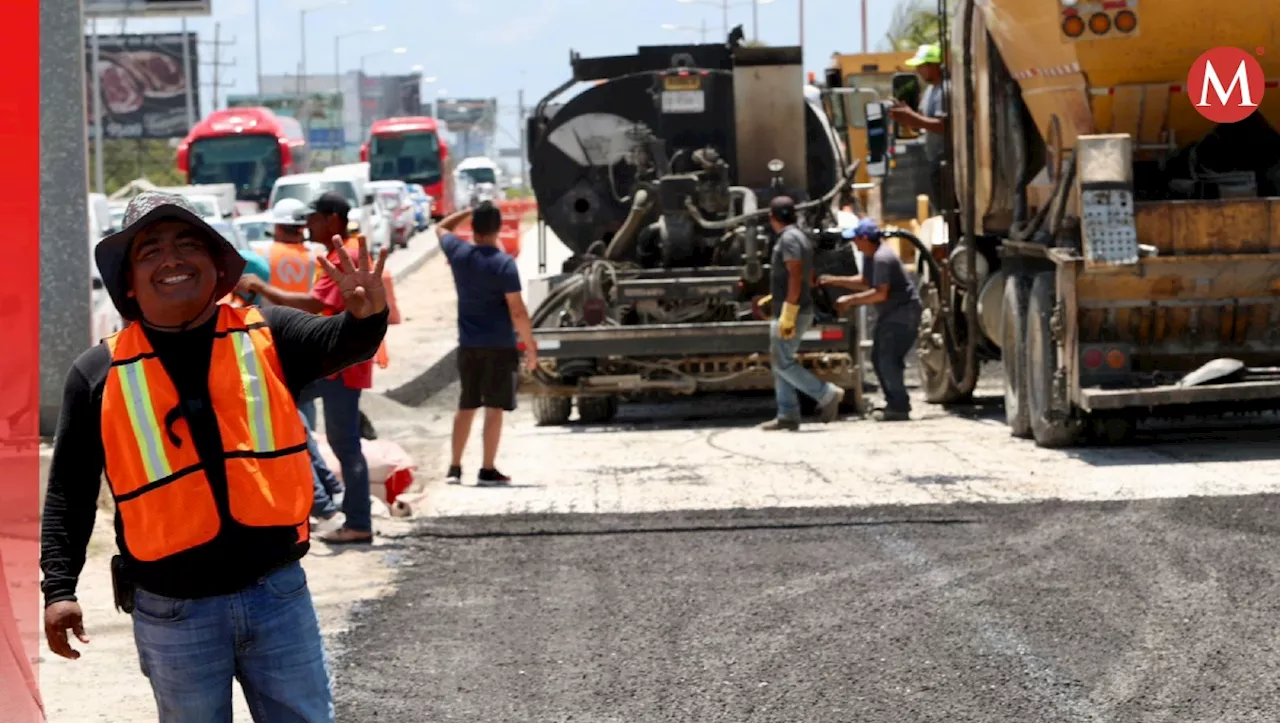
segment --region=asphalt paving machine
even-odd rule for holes
[[[531,183],[537,201],[539,270],[546,275],[547,235],[552,232],[573,254],[559,270],[534,281],[541,298],[530,298],[541,367],[521,380],[540,424],[560,424],[570,420],[575,398],[581,421],[601,423],[612,419],[626,398],[772,389],[769,361],[770,310],[760,303],[769,293],[770,258],[775,236],[767,219],[769,201],[781,194],[796,199],[802,224],[816,240],[816,273],[857,274],[855,254],[836,229],[836,199],[856,169],[844,166],[838,139],[817,99],[806,97],[800,47],[744,47],[740,27],[722,44],[640,47],[638,54],[588,59],[571,52],[572,78],[538,102],[527,127]],[[862,405],[858,335],[852,321],[839,319],[833,307],[837,292],[815,289],[816,325],[804,335],[798,359],[820,377],[847,389],[847,405]],[[593,84],[560,106],[552,103],[572,86]]]

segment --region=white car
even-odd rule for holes
[[[373,201],[360,179],[337,173],[307,173],[280,177],[275,183],[267,206],[272,209],[281,199],[292,198],[307,203],[327,192],[341,193],[352,207],[349,219],[369,240],[372,252],[391,246],[391,228],[385,213],[381,211]]]
[[[416,229],[415,207],[407,184],[398,180],[371,182],[368,187],[376,202],[376,206],[387,215],[390,226],[390,239],[393,247],[407,247],[409,241]]]
[[[252,245],[256,242],[265,241],[270,242],[274,221],[272,216],[269,212],[243,216],[236,218],[233,224],[238,234],[244,242]]]
[[[103,238],[116,230],[117,223],[113,220],[106,196],[102,194],[92,193],[88,195],[88,248],[90,256],[90,333],[89,346],[96,345],[104,338],[123,329],[123,320],[104,287],[94,255],[95,247]]]

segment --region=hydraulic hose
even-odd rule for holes
[[[909,232],[900,230],[883,231],[882,238],[900,238],[906,240],[914,246],[928,267],[932,278],[941,279],[941,268],[931,251],[919,238]],[[958,366],[957,362],[962,360],[958,359],[956,355],[955,343],[958,333],[954,325],[954,317],[948,315],[943,325],[943,331],[947,338],[947,342],[944,346],[948,355],[949,365],[952,369]]]
[[[630,249],[645,218],[652,208],[653,204],[652,196],[648,188],[640,187],[635,190],[631,208],[621,228],[615,234],[603,255],[606,260],[616,260],[623,254]]]

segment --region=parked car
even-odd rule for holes
[[[424,231],[428,228],[432,217],[432,200],[423,187],[419,184],[408,184],[409,195],[415,206],[415,216],[417,223],[417,229],[419,232]]]
[[[88,197],[88,247],[90,255],[90,336],[88,346],[96,345],[104,338],[122,329],[124,324],[103,284],[94,255],[97,244],[106,236],[118,230],[116,222],[112,220],[111,209],[104,194],[90,193]]]
[[[415,204],[410,197],[407,185],[402,181],[392,180],[369,183],[370,191],[374,196],[380,209],[386,213],[390,221],[392,247],[406,247],[416,228],[416,221],[414,217]]]
[[[269,213],[259,213],[251,215],[243,216],[236,219],[233,224],[237,232],[245,243],[252,243],[262,241],[271,241],[274,222],[273,216]]]

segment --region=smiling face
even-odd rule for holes
[[[198,318],[214,307],[213,295],[217,284],[218,272],[211,254],[209,244],[198,230],[183,221],[160,221],[145,228],[136,235],[129,251],[129,296],[135,299],[145,320],[157,326],[178,326]]]

